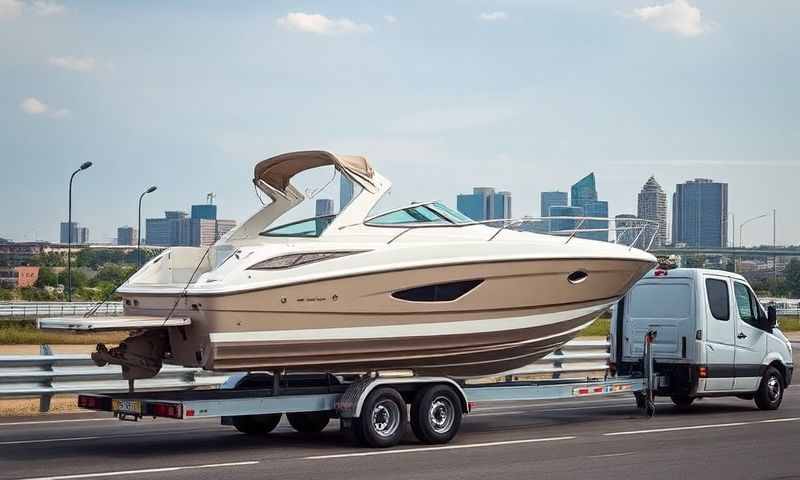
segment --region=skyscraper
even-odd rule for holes
[[[620,214],[615,216],[615,233],[616,243],[638,248],[642,248],[643,239],[640,236],[637,241],[637,237],[640,231],[635,227],[639,226],[640,222],[637,222],[637,216],[630,214]]]
[[[319,217],[322,216],[328,216],[333,215],[334,211],[333,199],[322,198],[316,200],[315,205],[315,216]]]
[[[647,231],[648,243],[651,234],[655,232],[655,237],[653,241],[653,246],[658,247],[664,246],[667,242],[667,199],[666,194],[660,185],[652,175],[644,185],[638,195],[638,207],[637,214],[640,219],[656,222],[657,226],[657,231],[653,232],[649,227]]]
[[[559,218],[557,219],[550,220],[550,232],[562,232],[561,235],[569,235],[572,230],[575,230],[578,224],[579,220],[578,218]],[[565,206],[551,206],[549,212],[551,217],[580,217],[584,216],[584,212],[581,207]]]
[[[585,216],[590,217],[608,218],[608,202],[598,200],[594,173],[592,172],[571,186],[571,206],[582,208]],[[581,229],[590,230],[595,230],[577,234],[578,237],[589,239],[608,242],[608,221],[602,220],[585,220],[582,224]]]
[[[222,220],[216,218],[216,206],[208,204],[194,205],[192,209],[192,217],[188,217],[187,212],[177,211],[166,211],[164,218],[152,218],[146,219],[146,236],[145,243],[149,245],[168,246],[208,246],[213,244],[229,231],[236,226],[236,222],[232,220]],[[213,209],[203,207],[213,206]],[[214,218],[206,218],[213,215]]]
[[[354,195],[354,183],[347,177],[341,174],[340,179],[340,188],[339,192],[340,196],[339,209],[341,211],[349,204],[352,199]]]
[[[683,243],[690,247],[723,247],[727,245],[728,187],[727,183],[717,183],[710,179],[698,179],[676,185],[676,191],[673,196],[673,227],[672,238],[674,244]]]
[[[117,245],[136,245],[137,243],[138,232],[136,228],[131,227],[127,226],[117,228]]]
[[[541,213],[541,217],[546,217],[550,215],[550,207],[555,206],[565,206],[569,205],[567,192],[553,191],[541,192],[540,197]]]
[[[512,197],[511,192],[505,191],[495,192],[495,189],[491,187],[473,187],[473,194],[459,194],[457,197],[457,209],[463,214],[476,221],[480,221],[496,219],[508,219],[512,217]]]
[[[72,221],[71,226],[71,244],[89,244],[89,229],[86,227],[80,227],[78,223]],[[60,243],[65,244],[70,243],[70,224],[67,222],[60,222]]]

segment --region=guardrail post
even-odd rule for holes
[[[553,352],[554,359],[553,364],[554,369],[559,369],[563,367],[563,363],[560,357],[564,355],[563,350],[560,348]],[[554,371],[552,375],[552,379],[559,379],[561,374],[560,372]]]
[[[42,413],[49,412],[51,404],[52,394],[40,394],[39,411]],[[48,344],[40,345],[40,355],[52,356],[53,352],[51,348]],[[42,368],[46,371],[53,371],[52,364],[47,365]],[[48,385],[52,386],[52,379],[47,381]]]

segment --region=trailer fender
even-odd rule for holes
[[[336,403],[336,408],[340,418],[358,418],[361,414],[363,405],[368,395],[375,389],[382,386],[396,387],[402,385],[417,385],[444,384],[452,387],[458,393],[463,413],[469,413],[469,406],[466,394],[463,389],[455,380],[444,377],[417,377],[397,378],[376,376],[374,377],[368,377],[352,384],[345,392]]]

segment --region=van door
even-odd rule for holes
[[[734,390],[750,392],[755,391],[758,387],[761,376],[761,364],[766,352],[767,333],[759,327],[766,315],[752,290],[746,284],[734,280],[734,288],[737,308],[735,362],[735,375]]]
[[[680,363],[687,360],[687,341],[694,337],[694,298],[691,280],[686,278],[662,278],[658,279],[642,281],[634,286],[626,297],[624,331],[623,361],[636,361],[642,358],[644,353],[644,337],[648,331],[655,330],[657,334],[652,346],[654,358],[658,361],[663,361]]]
[[[708,374],[707,378],[699,383],[698,390],[704,392],[730,391],[733,387],[734,379],[735,342],[734,337],[735,318],[731,318],[731,299],[729,281],[726,277],[705,276],[706,307],[704,311],[706,320],[704,338],[705,361]]]

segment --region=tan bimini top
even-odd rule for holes
[[[373,193],[377,190],[373,182],[374,170],[364,156],[341,156],[325,151],[301,151],[282,154],[259,162],[254,168],[254,182],[263,181],[271,187],[281,192],[285,192],[290,183],[291,178],[302,171],[328,165],[333,165],[349,177],[356,181],[365,189]]]

